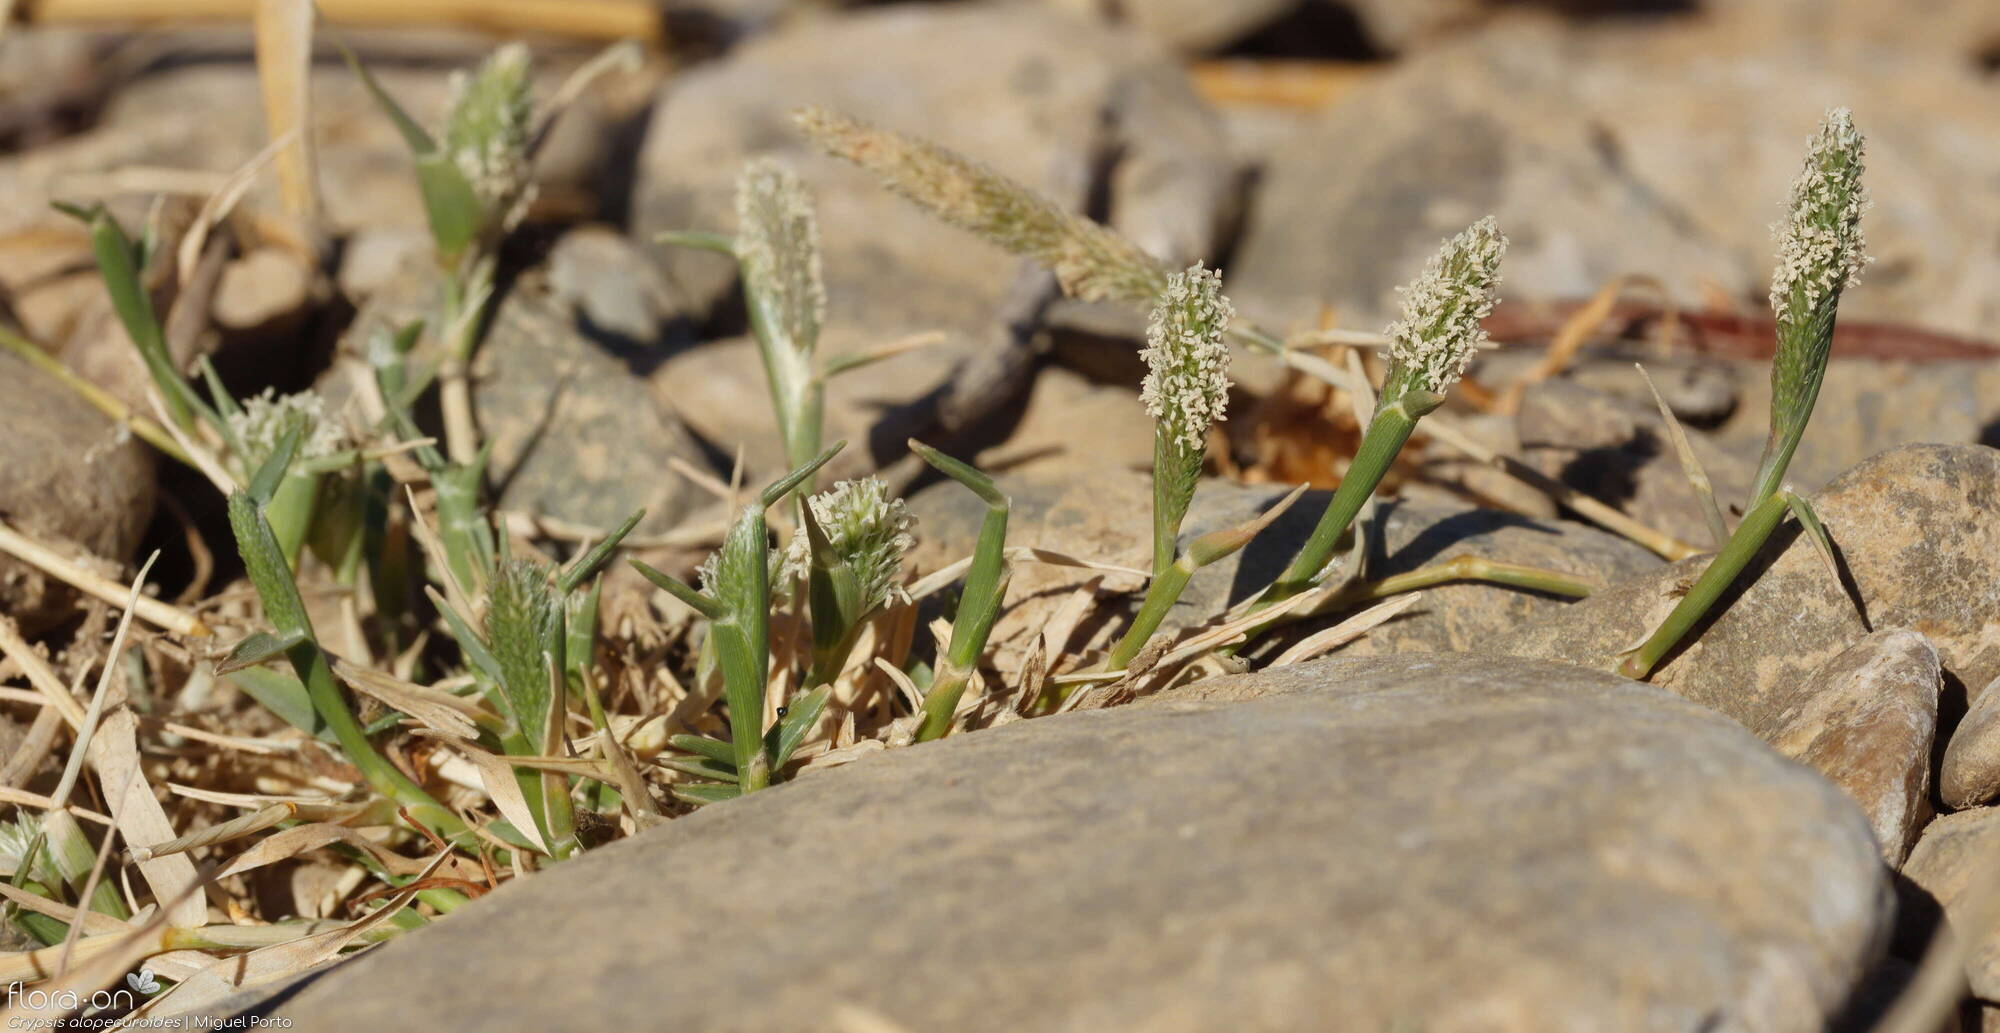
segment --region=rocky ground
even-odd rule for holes
[[[1596,589],[1583,601],[1474,582],[1446,584],[1332,657],[1179,684],[1125,705],[1032,719],[827,766],[773,791],[698,811],[502,888],[431,928],[277,986],[251,986],[229,1006],[318,1028],[1014,1030],[1867,1030],[1898,995],[1937,929],[1957,917],[1972,1000],[1941,1030],[2000,1031],[2000,925],[1970,926],[2000,867],[2000,453],[2000,11],[1989,0],[1507,4],[1470,0],[1084,0],[846,5],[791,0],[696,0],[668,5],[672,47],[580,103],[537,164],[540,200],[506,257],[507,290],[473,374],[500,509],[600,529],[641,505],[661,561],[692,565],[720,514],[701,477],[763,482],[786,465],[731,260],[650,243],[660,231],[729,228],[737,170],[768,153],[798,167],[818,200],[829,301],[823,350],[842,354],[922,335],[925,344],[832,383],[825,409],[839,476],[883,471],[918,516],[917,574],[967,556],[984,512],[958,485],[920,478],[902,443],[915,435],[996,473],[1015,505],[1009,542],[1126,568],[1148,560],[1152,433],[1138,400],[1140,316],[1066,300],[1022,320],[1020,262],[926,216],[793,132],[787,113],[810,102],[943,142],[1108,223],[1166,261],[1217,265],[1241,313],[1278,332],[1379,327],[1438,240],[1490,211],[1512,238],[1495,337],[1442,417],[1468,437],[1701,553],[1715,545],[1671,442],[1668,408],[1725,502],[1748,492],[1770,415],[1769,233],[1804,140],[1824,107],[1849,105],[1869,138],[1871,268],[1847,297],[1817,417],[1791,470],[1834,540],[1837,571],[1793,531],[1768,546],[1729,603],[1642,685],[1602,672],[1685,592],[1704,560],[1674,561],[1423,431],[1393,472],[1365,544],[1371,579],[1466,555],[1563,571]],[[245,37],[212,30],[131,36],[50,26],[0,38],[0,294],[11,322],[80,375],[146,412],[146,378],[89,264],[88,240],[47,201],[103,196],[136,224],[162,190],[170,224],[265,145]],[[233,385],[348,392],[334,361],[428,296],[427,240],[403,145],[344,67],[324,61],[311,77],[329,249],[287,239],[270,182],[255,184],[215,244],[156,285],[161,296],[201,299],[171,342],[183,361],[209,354]],[[154,544],[173,583],[208,580],[185,535],[229,551],[216,502],[48,375],[0,352],[0,518],[120,578]],[[1346,397],[1247,352],[1186,534],[1239,524],[1306,480],[1316,488],[1239,555],[1198,574],[1167,626],[1196,629],[1267,584],[1310,528],[1357,440]],[[1136,579],[1100,568],[1021,563],[990,647],[997,670],[1101,649],[1131,611]],[[484,37],[358,38],[419,118],[433,118]],[[28,636],[75,634],[73,591],[0,555],[0,609]],[[588,52],[550,40],[543,94]],[[1322,619],[1250,658],[1258,664],[1331,621]]]

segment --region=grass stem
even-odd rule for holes
[[[1721,552],[1716,555],[1690,590],[1679,601],[1666,619],[1639,647],[1623,658],[1616,668],[1617,673],[1633,679],[1644,679],[1715,604],[1762,547],[1789,508],[1786,493],[1781,492],[1767,497],[1745,515]]]

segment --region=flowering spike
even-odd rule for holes
[[[539,748],[546,732],[551,683],[547,653],[554,642],[561,610],[551,582],[551,571],[545,564],[529,559],[514,559],[501,563],[489,588],[485,618],[487,645],[500,670],[501,695],[519,729],[532,748]]]
[[[1182,452],[1202,452],[1209,426],[1223,420],[1227,401],[1229,353],[1223,339],[1235,310],[1221,291],[1221,275],[1197,263],[1185,272],[1172,275],[1151,315],[1147,331],[1148,345],[1141,354],[1150,369],[1143,382],[1141,397],[1160,434]]]
[[[1864,141],[1846,107],[1830,110],[1808,145],[1808,153],[1790,191],[1787,219],[1772,228],[1778,243],[1778,265],[1771,284],[1770,301],[1775,316],[1782,322],[1799,327],[1811,321],[1822,306],[1836,300],[1841,291],[1856,284],[1867,261],[1865,237],[1860,225],[1861,215],[1872,206],[1861,183],[1864,166]]]
[[[1156,575],[1173,562],[1179,528],[1191,501],[1201,472],[1208,430],[1224,418],[1227,400],[1229,354],[1224,338],[1234,310],[1221,291],[1221,275],[1198,264],[1168,278],[1148,324],[1148,345],[1142,354],[1150,370],[1143,381],[1141,398],[1155,423],[1154,476],[1154,571]]]
[[[889,132],[822,109],[808,107],[795,112],[794,122],[829,153],[872,171],[891,189],[944,221],[976,234],[1013,253],[1036,259],[1053,270],[1066,293],[1087,300],[1115,300],[1150,303],[1166,285],[1167,269],[1132,242],[1092,220],[1067,212],[1050,200],[980,164],[930,142]]]
[[[751,302],[792,352],[805,356],[813,351],[825,313],[826,295],[823,282],[817,222],[810,195],[795,173],[774,159],[764,158],[746,164],[737,182],[736,207],[739,229],[735,247]]]
[[[1397,290],[1402,299],[1402,317],[1384,331],[1391,338],[1389,371],[1383,388],[1382,403],[1387,406],[1414,389],[1441,397],[1462,375],[1476,348],[1488,338],[1480,323],[1491,312],[1497,299],[1498,269],[1508,244],[1490,215],[1444,243],[1439,253],[1431,258],[1416,281]]]
[[[911,531],[915,523],[902,500],[890,497],[886,484],[872,476],[863,479],[837,482],[830,490],[810,497],[809,504],[834,556],[846,563],[853,572],[859,589],[858,617],[883,606],[890,600],[905,555],[916,542]]]
[[[310,391],[281,396],[268,387],[263,392],[244,401],[241,410],[229,417],[232,433],[243,449],[242,461],[246,470],[255,470],[262,466],[286,434],[296,426],[300,431],[299,459],[319,458],[340,451],[346,444],[346,436],[336,421],[331,418],[321,397]]]
[[[493,221],[504,228],[518,224],[534,194],[530,163],[530,55],[525,45],[512,42],[496,50],[473,75],[454,73],[450,81],[452,100],[444,132],[443,147],[447,157],[468,182]]]
[[[1835,316],[1842,291],[1856,283],[1868,259],[1860,219],[1870,205],[1862,184],[1864,143],[1847,108],[1829,110],[1811,141],[1801,170],[1791,186],[1786,220],[1773,228],[1777,243],[1777,266],[1772,279],[1770,299],[1777,325],[1777,344],[1772,373],[1772,419],[1764,465],[1750,503],[1753,507],[1775,491],[1813,409],[1830,352]]]

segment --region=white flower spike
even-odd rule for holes
[[[1230,355],[1224,337],[1235,310],[1221,291],[1221,275],[1198,263],[1184,272],[1173,274],[1152,313],[1147,332],[1148,345],[1141,354],[1150,369],[1143,382],[1141,398],[1164,440],[1173,443],[1181,453],[1202,453],[1210,426],[1225,419]]]
[[[1398,289],[1402,302],[1402,317],[1384,331],[1391,338],[1389,374],[1383,389],[1383,403],[1391,403],[1412,388],[1441,396],[1462,376],[1475,350],[1488,338],[1480,323],[1496,304],[1499,267],[1508,243],[1489,215],[1445,243],[1438,254],[1429,259],[1422,274],[1410,285]]]

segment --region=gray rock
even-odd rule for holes
[[[563,234],[546,258],[549,285],[556,298],[574,308],[579,324],[607,342],[642,352],[659,346],[668,321],[689,308],[651,264],[643,248],[609,227],[583,226]]]
[[[829,295],[828,342],[835,348],[931,329],[976,336],[991,321],[1015,272],[1015,259],[913,208],[862,172],[823,155],[790,124],[790,112],[807,103],[843,111],[898,131],[922,135],[988,164],[1075,209],[1085,206],[1102,146],[1121,145],[1121,156],[1106,182],[1113,222],[1155,253],[1183,263],[1208,253],[1236,183],[1218,128],[1177,67],[1142,38],[1033,6],[937,8],[907,5],[802,22],[745,45],[720,62],[690,71],[667,88],[648,130],[633,204],[639,239],[670,228],[734,231],[734,182],[746,159],[774,153],[801,170],[817,197]],[[735,288],[736,268],[725,256],[665,248],[660,257],[671,276],[699,305],[720,302]]]
[[[1816,672],[1805,688],[1805,701],[1784,727],[1763,735],[1779,752],[1815,770],[1848,793],[1868,817],[1887,864],[1897,867],[1907,855],[1931,815],[1928,793],[1939,697],[1942,687],[1939,656],[1922,635],[1907,629],[1888,629],[1867,636]]]
[[[482,435],[493,444],[491,479],[502,487],[496,505],[502,509],[550,516],[600,530],[614,528],[639,506],[648,510],[641,532],[654,533],[673,527],[706,497],[685,478],[666,468],[667,457],[699,458],[695,444],[675,415],[655,400],[645,380],[579,331],[570,311],[534,284],[516,284],[501,302],[473,363],[473,400]]]
[[[1944,907],[1945,914],[1974,945],[1965,964],[1973,995],[1989,1002],[2000,1002],[2000,924],[1991,924],[1982,929],[1965,929],[1973,897],[1982,892],[1990,896],[1995,890],[1995,858],[2000,856],[2000,808],[1988,807],[1941,816],[1928,825],[1901,872]]]
[[[0,353],[0,453],[6,456],[4,476],[0,476],[0,515],[10,527],[72,558],[123,565],[136,547],[152,514],[156,491],[153,458],[145,445],[114,424],[62,384],[10,353]],[[76,597],[72,588],[11,557],[0,555],[0,612],[16,621],[24,634],[33,635],[66,617]]]
[[[1940,780],[1941,797],[1948,808],[1960,809],[1994,801],[2000,794],[2000,690],[1997,682],[1988,684],[1973,698],[1967,711],[1952,734],[1943,758]]]
[[[1937,650],[1945,671],[1962,684],[1985,684],[2000,674],[2000,642],[1990,634],[1991,616],[2000,607],[2000,453],[1980,445],[1899,447],[1852,468],[1816,495],[1813,504],[1836,546],[1842,569],[1867,617],[1865,623],[1847,586],[1837,585],[1818,552],[1788,524],[1739,580],[1740,591],[1661,664],[1650,681],[1719,710],[1767,738],[1790,726],[1811,699],[1812,675],[1874,628],[1907,627],[1921,632]],[[1503,652],[1606,668],[1654,628],[1708,562],[1699,557],[1614,584],[1586,600],[1551,612],[1497,644]]]
[[[1461,505],[1390,502],[1383,505],[1367,573],[1372,578],[1388,577],[1468,554],[1494,560],[1550,568],[1601,582],[1659,567],[1659,560],[1637,545],[1582,525],[1535,519]],[[1008,543],[1045,548],[1082,558],[1144,569],[1150,559],[1151,476],[1124,470],[1102,469],[1055,478],[1027,477],[1002,479],[1014,505]],[[1429,588],[1423,601],[1346,649],[1364,653],[1481,648],[1524,620],[1565,603],[1554,597],[1487,584],[1459,583]],[[1203,623],[1262,589],[1282,571],[1318,520],[1331,493],[1311,491],[1239,553],[1198,572],[1164,626],[1170,629]],[[984,509],[956,484],[942,483],[919,492],[911,501],[922,539],[910,562],[919,569],[935,569],[970,554]],[[1038,633],[1047,609],[1087,580],[1076,568],[1017,563],[1010,592],[1014,604],[996,626],[995,642]],[[1202,483],[1183,528],[1182,543],[1205,533],[1248,522],[1286,493],[1282,488],[1209,480]],[[1297,632],[1325,624],[1302,621]]]
[[[1305,324],[1327,303],[1361,326],[1377,326],[1393,313],[1392,287],[1412,278],[1443,238],[1491,212],[1512,238],[1504,293],[1517,298],[1582,298],[1615,276],[1648,273],[1684,304],[1700,303],[1719,294],[1760,309],[1773,259],[1769,235],[1810,134],[1826,107],[1851,103],[1870,143],[1869,187],[1880,203],[1869,216],[1869,244],[1878,261],[1843,301],[1842,318],[1898,321],[1978,335],[2000,321],[2000,298],[1984,287],[2000,270],[2000,195],[1960,202],[1964,184],[1990,182],[2000,171],[2000,145],[1981,129],[1990,121],[1994,87],[1969,63],[1892,50],[1836,55],[1811,46],[1771,46],[1771,37],[1696,24],[1593,28],[1512,20],[1418,53],[1348,96],[1271,161],[1233,269],[1238,306],[1271,326]]]
[[[507,886],[438,923],[350,962],[267,1009],[306,1028],[438,1027],[596,1031],[607,1026],[744,1031],[828,1028],[850,1014],[922,1030],[1314,1030],[1548,1031],[1625,1030],[1818,1032],[1878,954],[1891,903],[1867,824],[1835,788],[1773,754],[1723,718],[1646,686],[1571,668],[1460,656],[1334,660],[1226,682],[1257,698],[1228,705],[1170,696],[1152,704],[1031,721],[893,752],[687,817]]]
[[[1272,22],[1301,5],[1301,0],[1239,0],[1233,3],[1211,3],[1204,0],[1128,0],[1115,8],[1117,17],[1126,24],[1178,51],[1198,53],[1221,48]],[[1107,9],[1095,0],[1042,0],[1046,4],[1079,16],[1095,16]]]
[[[1553,458],[1594,447],[1577,442],[1617,441],[1618,459],[1635,467],[1655,465],[1676,478],[1678,466],[1658,435],[1657,406],[1631,364],[1642,360],[1682,420],[1723,501],[1740,503],[1749,486],[1731,481],[1760,458],[1769,423],[1770,361],[1754,359],[1667,360],[1630,348],[1593,349],[1564,372],[1561,385],[1540,384],[1524,395],[1521,422],[1535,423],[1533,440]],[[1788,471],[1788,480],[1802,490],[1814,490],[1850,467],[1891,448],[1912,443],[1990,444],[2000,432],[2000,365],[1981,358],[1890,358],[1842,353],[1839,344],[1822,383],[1814,421]],[[1494,388],[1510,382],[1543,357],[1539,349],[1503,348],[1483,353],[1473,374]],[[1615,404],[1596,397],[1593,420],[1547,410],[1584,389],[1616,398]],[[1645,422],[1646,434],[1624,435],[1623,426]],[[1658,513],[1659,505],[1634,505],[1638,513]],[[1879,343],[1886,350],[1897,346],[1892,337]],[[1614,492],[1603,484],[1585,490]]]

